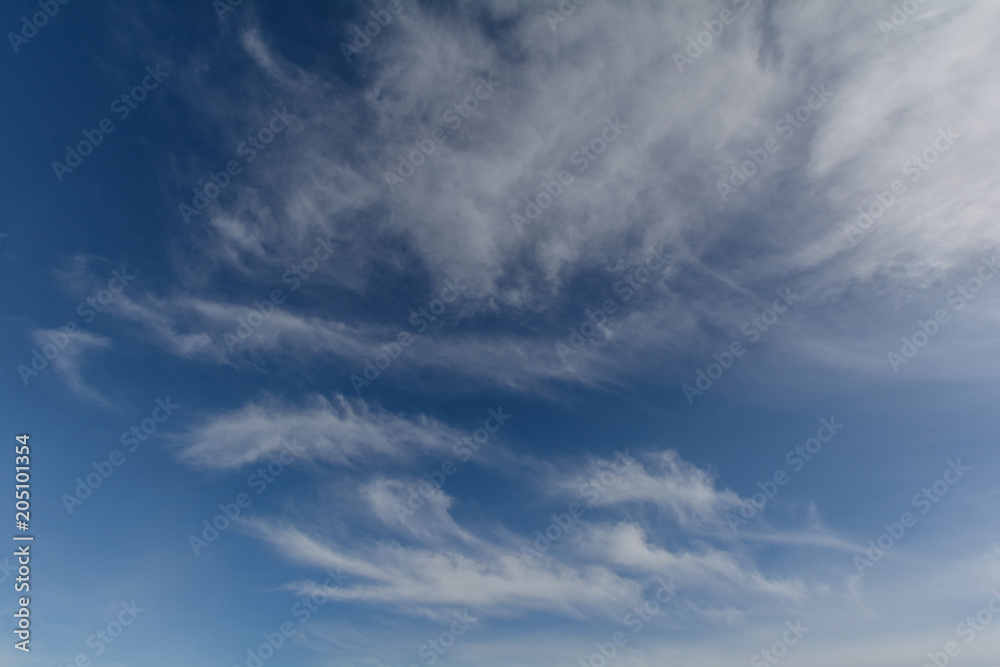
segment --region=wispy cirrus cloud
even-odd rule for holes
[[[739,495],[729,490],[716,488],[715,480],[711,474],[684,460],[674,450],[661,450],[637,456],[641,464],[625,466],[613,459],[595,459],[574,474],[554,481],[553,486],[568,494],[582,493],[589,503],[599,507],[604,507],[629,503],[654,505],[667,513],[684,529],[717,529],[725,524],[725,514],[743,502]],[[603,475],[614,481],[606,484],[602,483]]]
[[[266,522],[253,522],[251,527],[260,537],[282,548],[296,562],[315,567],[339,568],[362,581],[354,585],[325,589],[309,581],[289,586],[299,594],[327,593],[331,598],[411,607],[436,606],[468,606],[505,613],[515,610],[546,610],[575,615],[587,610],[599,609],[611,603],[626,604],[638,595],[641,587],[600,567],[570,568],[528,564],[514,551],[490,547],[475,555],[390,544],[383,544],[352,553],[322,542],[295,529]]]
[[[273,397],[250,403],[233,411],[212,416],[192,430],[181,456],[192,463],[215,468],[233,468],[274,455],[289,441],[296,441],[310,459],[352,466],[367,461],[414,460],[418,454],[449,451],[461,434],[436,420],[422,416],[412,418],[402,417],[368,405],[363,401],[352,401],[340,395],[332,399],[317,395],[304,405],[290,405]]]
[[[372,279],[380,271],[433,286],[454,278],[470,286],[446,336],[420,342],[422,353],[399,363],[545,396],[559,382],[605,387],[645,374],[648,355],[668,360],[705,351],[758,310],[774,288],[796,282],[809,297],[789,326],[788,342],[807,365],[841,368],[840,349],[855,369],[878,367],[881,340],[896,333],[900,305],[930,298],[924,286],[950,280],[979,251],[1000,242],[990,221],[999,211],[992,162],[1000,137],[981,117],[999,102],[993,89],[977,84],[979,58],[996,59],[986,29],[998,10],[987,2],[958,8],[927,8],[888,46],[876,27],[883,9],[855,2],[847,12],[750,2],[722,38],[681,75],[671,58],[700,23],[728,5],[720,1],[696,11],[651,3],[624,10],[600,3],[578,9],[554,36],[543,14],[498,4],[459,10],[453,20],[441,23],[433,10],[416,6],[392,21],[392,35],[362,56],[359,91],[328,71],[314,71],[284,55],[253,10],[234,17],[232,66],[246,75],[233,90],[210,91],[199,79],[178,71],[174,85],[209,125],[225,127],[235,141],[242,126],[253,127],[277,99],[296,110],[297,126],[226,190],[232,196],[205,210],[195,260],[178,257],[176,270],[190,299],[154,299],[132,313],[163,333],[152,340],[175,353],[212,363],[233,360],[227,350],[210,347],[245,307],[212,293],[210,274],[226,269],[246,280],[272,282],[304,253],[315,234],[334,234],[351,248],[313,277],[313,284],[359,298],[388,298],[387,318],[340,307],[314,294],[279,315],[240,349],[261,357],[331,351],[330,366],[361,359],[397,333],[417,300],[398,302]],[[390,192],[384,174],[436,127],[447,126],[444,116],[485,73],[503,82],[401,186]],[[775,126],[824,85],[830,98],[793,133],[737,194],[722,202],[716,185],[757,146],[780,133]],[[640,301],[623,304],[610,268],[637,262],[648,245],[672,245],[678,265],[664,284],[644,290]],[[553,352],[588,309],[611,297],[627,308],[565,365]],[[842,227],[895,178],[905,179],[909,189],[864,243],[852,248]],[[520,235],[509,219],[564,169],[575,182]],[[912,184],[903,164],[928,147],[939,127],[952,127],[961,138]],[[611,117],[629,125],[613,146],[591,160],[580,150]],[[512,22],[509,41],[498,41],[477,27],[480,15]],[[172,179],[202,179],[209,165],[173,166]],[[667,363],[660,376],[673,385],[686,370]],[[856,323],[864,320],[867,340],[858,344]],[[774,189],[784,192],[781,207],[771,200]],[[513,44],[531,47],[514,58]]]

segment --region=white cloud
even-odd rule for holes
[[[276,99],[296,110],[298,121],[257,165],[230,186],[236,203],[207,210],[197,224],[207,262],[179,265],[178,272],[198,296],[175,308],[197,306],[215,328],[156,339],[174,352],[217,362],[231,355],[206,347],[205,331],[215,340],[243,309],[205,293],[207,275],[223,266],[266,283],[300,257],[316,233],[333,233],[350,247],[314,278],[316,283],[365,296],[376,273],[386,270],[436,284],[455,278],[471,286],[459,309],[464,324],[427,343],[415,364],[544,395],[555,382],[614,385],[646,370],[646,359],[706,349],[717,332],[734,331],[772,290],[794,278],[811,298],[796,314],[804,342],[794,349],[809,364],[838,366],[838,350],[860,367],[875,365],[882,354],[875,345],[857,347],[857,321],[869,332],[894,332],[893,301],[927,299],[921,285],[958,273],[972,255],[1000,241],[991,222],[999,212],[992,161],[1000,145],[1000,134],[986,121],[997,93],[982,82],[982,63],[998,59],[988,30],[998,10],[988,2],[945,8],[927,5],[886,43],[875,25],[890,9],[856,2],[846,9],[718,2],[692,7],[593,3],[579,9],[553,33],[541,9],[498,5],[486,10],[465,8],[448,22],[415,4],[354,62],[363,83],[360,91],[285,59],[253,12],[247,13],[234,63],[254,85],[221,92],[205,91],[198,80],[177,78],[178,90],[211,121],[236,130],[259,123]],[[677,265],[665,289],[651,289],[610,322],[609,344],[589,343],[564,366],[552,350],[588,308],[616,294],[580,281],[589,273],[636,261],[645,245],[665,241],[675,249]],[[327,353],[358,360],[396,333],[392,327],[325,309],[309,317],[291,311],[280,314],[241,349],[260,355]],[[846,248],[841,226],[872,193],[899,175],[902,163],[933,140],[936,128],[951,125],[963,137],[907,194],[861,247]],[[776,131],[773,125],[823,84],[835,93],[738,193],[721,202],[715,183]],[[509,218],[564,168],[577,180],[519,236]],[[737,18],[684,72],[678,72],[672,56],[726,6]],[[437,126],[449,138],[393,192],[383,176]],[[582,174],[569,157],[616,115],[630,127]],[[502,82],[455,130],[443,114],[469,95],[481,75]],[[477,316],[507,321],[541,317],[538,327],[484,336]],[[513,21],[510,41],[496,40],[476,27],[479,10]],[[206,170],[199,165],[179,180],[201,179]],[[669,362],[662,377],[675,381]]]
[[[250,524],[254,531],[297,562],[316,567],[339,568],[357,581],[347,586],[323,588],[311,582],[302,582],[292,587],[299,594],[324,592],[334,599],[389,604],[399,607],[421,607],[427,605],[465,606],[505,613],[515,610],[545,610],[574,615],[602,610],[609,605],[620,606],[635,600],[640,590],[637,584],[600,567],[573,568],[564,566],[530,565],[513,550],[490,548],[475,556],[448,550],[432,550],[406,547],[393,543],[382,543],[353,553],[324,543],[293,528],[269,522],[256,521]]]
[[[437,488],[417,490],[419,483],[428,483],[426,479],[405,480],[378,478],[359,489],[371,512],[390,530],[404,532],[421,544],[441,545],[446,539],[457,539],[472,547],[481,543],[478,539],[455,522],[449,512],[453,502],[453,498]],[[407,503],[413,496],[420,500],[416,510],[411,510]]]
[[[721,596],[729,604],[745,604],[761,595],[783,598],[791,602],[803,599],[810,590],[803,582],[795,579],[776,580],[767,578],[759,572],[754,564],[745,558],[737,559],[733,554],[706,547],[698,552],[686,551],[676,553],[649,543],[645,529],[634,523],[622,522],[613,526],[601,525],[589,525],[581,538],[582,548],[590,553],[601,557],[602,561],[644,573],[673,577],[688,588]]]
[[[640,463],[626,466],[620,459],[596,459],[573,476],[555,481],[556,485],[567,493],[580,494],[595,506],[608,506],[626,503],[650,503],[668,512],[681,527],[691,529],[717,529],[724,524],[724,514],[742,503],[740,497],[730,490],[716,490],[713,475],[682,459],[676,451],[666,450],[649,453],[639,458]]]
[[[100,350],[107,350],[111,348],[111,339],[97,334],[79,330],[68,336],[61,328],[51,330],[38,330],[33,333],[33,338],[38,349],[48,346],[54,347],[54,340],[60,337],[67,341],[64,347],[60,347],[57,355],[53,357],[50,363],[72,392],[84,398],[111,407],[111,402],[83,378],[83,370],[86,358]]]
[[[404,418],[337,395],[332,401],[322,396],[313,396],[305,407],[292,407],[273,399],[247,404],[237,410],[212,417],[194,429],[182,454],[185,459],[202,466],[217,468],[233,468],[274,455],[291,441],[304,450],[306,457],[345,465],[394,460],[413,460],[419,453],[434,453],[449,450],[462,434],[428,417]]]

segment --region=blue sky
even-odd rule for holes
[[[46,665],[571,665],[858,665],[1000,665],[1000,545],[997,541],[998,238],[997,7],[994,3],[795,3],[746,0],[695,3],[325,2],[14,2],[2,9],[5,150],[0,248],[5,285],[1,432],[32,436],[32,652],[3,647],[3,664]],[[8,563],[0,558],[4,611],[16,605]]]

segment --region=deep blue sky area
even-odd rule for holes
[[[16,592],[16,541],[0,553],[1,665],[363,666],[740,665],[899,667],[926,664],[1000,667],[1000,545],[997,541],[998,193],[996,4],[773,2],[332,2],[15,1],[0,8],[3,159],[0,163],[0,297],[2,508],[11,536],[31,534],[30,590]],[[30,530],[14,527],[15,435],[30,435]],[[30,642],[17,645],[15,612],[30,595]]]

